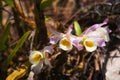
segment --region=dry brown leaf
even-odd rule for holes
[[[22,64],[21,67],[20,67],[16,70],[15,70],[9,75],[8,76],[6,79],[7,80],[17,80],[23,77],[26,73],[28,69],[29,65],[28,66],[25,62],[25,64]]]

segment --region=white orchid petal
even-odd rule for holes
[[[106,42],[110,41],[109,34],[106,34],[105,39]]]
[[[52,68],[52,66],[49,60],[47,59],[49,58],[45,58],[44,62],[46,63],[44,64],[49,66],[49,68]]]
[[[107,24],[108,23],[108,19],[106,19],[102,22],[104,23],[95,24],[90,27],[81,34],[81,36],[88,34],[91,32],[96,31],[96,29],[103,27],[102,26]]]
[[[83,36],[84,37],[88,38],[92,38],[96,40],[97,39],[102,39],[107,42],[110,40],[109,37],[109,35],[106,29],[107,28],[100,27],[98,28],[94,31],[88,33]]]
[[[33,71],[30,71],[29,75],[27,79],[28,80],[34,80],[34,75],[35,75]]]
[[[101,38],[104,38],[107,43],[109,40],[109,35],[106,29],[107,28],[101,28],[103,27],[99,28],[96,30],[97,33],[98,31],[101,36]]]
[[[31,66],[31,70],[36,74],[40,73],[42,68],[43,68],[43,61],[45,60],[40,61],[38,64],[34,64]]]

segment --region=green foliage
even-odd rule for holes
[[[13,0],[4,0],[6,4],[7,4],[12,7],[14,7],[14,5]]]
[[[74,25],[75,33],[77,36],[81,36],[80,35],[82,32],[81,28],[78,22],[76,21],[74,21]]]
[[[40,5],[41,9],[44,10],[45,8],[50,6],[54,0],[42,0],[41,4]]]
[[[6,48],[5,43],[7,41],[10,30],[10,28],[11,24],[9,22],[6,26],[6,27],[1,38],[0,39],[0,51],[4,50]]]
[[[3,65],[4,69],[5,70],[8,66],[9,64],[12,60],[16,53],[19,49],[20,48],[21,48],[23,44],[26,40],[30,33],[30,31],[29,31],[25,33],[18,42],[14,49],[13,50],[10,54],[5,62],[4,67]]]

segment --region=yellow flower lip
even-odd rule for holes
[[[91,52],[97,49],[97,46],[94,42],[94,41],[87,39],[83,42],[83,43],[87,51]]]
[[[93,47],[94,45],[95,44],[91,41],[85,41],[85,45],[88,47]]]
[[[42,60],[44,58],[42,53],[38,51],[32,51],[30,54],[29,59],[32,64],[38,64],[40,60]]]
[[[73,46],[72,45],[71,41],[65,37],[61,39],[59,43],[59,47],[64,50],[67,51],[67,50],[71,50]]]
[[[42,58],[43,57],[39,54],[36,54],[36,52],[33,56],[33,62],[37,62],[41,60]]]
[[[61,44],[65,46],[69,47],[71,44],[65,37],[62,41],[61,39]]]

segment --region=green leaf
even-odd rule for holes
[[[74,25],[75,33],[77,36],[81,36],[80,35],[82,32],[81,28],[78,22],[76,21],[74,21]]]
[[[1,38],[0,39],[0,51],[5,49],[5,42],[7,41],[10,30],[10,28],[11,24],[9,23],[7,23],[6,27]]]
[[[46,7],[52,6],[51,5],[54,0],[42,0],[41,5],[40,3],[40,7],[43,11]]]
[[[30,33],[30,31],[29,31],[25,33],[18,42],[13,50],[10,54],[5,62],[3,67],[5,67],[3,69],[5,70],[8,66],[9,64],[12,60],[16,53],[19,49],[20,48],[21,48],[23,44],[26,40]]]
[[[14,5],[13,0],[4,0],[6,4],[7,4],[12,7],[14,7]]]

